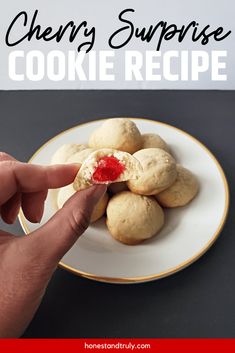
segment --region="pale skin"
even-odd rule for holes
[[[62,209],[57,212],[47,223],[28,236],[17,236],[0,230],[0,338],[20,337],[32,319],[41,301],[53,273],[57,267],[58,263],[63,256],[83,233],[89,225],[91,214],[95,206],[106,190],[106,185],[96,185],[84,191],[77,193],[68,200]],[[21,206],[26,218],[32,222],[39,223],[42,217],[48,189],[57,188],[70,184],[74,179],[79,167],[75,165],[40,166],[32,165],[19,162],[7,154],[0,152],[0,210],[1,218],[8,224],[14,224]]]

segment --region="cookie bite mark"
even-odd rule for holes
[[[139,161],[132,156],[128,153],[111,149],[100,149],[90,154],[86,160],[83,163],[74,181],[74,189],[78,191],[86,188],[94,184],[100,184],[126,181],[130,179],[137,179],[140,175],[142,171],[142,167]]]
[[[112,156],[105,156],[101,158],[100,158],[98,162],[98,164],[92,176],[92,181],[95,183],[106,183],[116,181],[121,175],[125,170],[125,165],[119,160],[116,157]]]

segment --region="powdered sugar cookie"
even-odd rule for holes
[[[66,163],[69,158],[75,153],[83,150],[87,148],[87,146],[83,144],[77,144],[73,143],[71,144],[67,144],[63,145],[56,151],[52,157],[51,162],[51,164],[62,164]]]
[[[160,148],[164,150],[169,153],[170,151],[170,149],[166,142],[157,134],[151,133],[145,133],[147,134],[142,134],[142,149],[151,148]]]
[[[168,188],[160,193],[156,195],[156,198],[161,205],[165,207],[176,207],[183,206],[187,204],[195,197],[198,192],[199,184],[196,178],[189,170],[185,168],[180,165],[177,165],[177,177],[175,182]]]
[[[90,148],[86,148],[73,154],[68,158],[67,163],[72,163],[82,164],[89,155],[93,152],[94,152],[94,149]]]
[[[164,224],[164,214],[162,209],[153,197],[149,197],[135,194],[129,191],[124,191],[112,197],[108,204],[106,212],[107,212],[107,226],[112,236],[117,240],[125,244],[132,245],[140,243],[144,240],[152,237],[157,234]]]
[[[96,149],[107,148],[111,148],[130,153],[131,154],[135,152],[141,148],[142,144],[142,140],[141,135],[135,123],[127,118],[113,118],[107,120],[102,124],[100,128],[96,129],[89,139],[89,147]]]
[[[143,170],[138,179],[134,180],[128,180],[127,184],[129,189],[133,192],[143,195],[154,195],[158,193],[172,185],[176,178],[177,174],[175,161],[172,156],[165,151],[161,149],[157,148],[142,149],[132,155],[139,160],[142,166]]]

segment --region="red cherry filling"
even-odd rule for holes
[[[101,158],[100,158],[98,162],[98,165],[95,170],[92,177],[93,181],[98,183],[101,182],[105,182],[114,181],[124,172],[125,168],[125,167],[116,157],[112,156],[105,156]]]

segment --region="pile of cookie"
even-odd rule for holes
[[[132,245],[137,244],[156,235],[164,225],[164,208],[171,208],[183,206],[189,203],[198,193],[199,185],[195,176],[187,169],[176,162],[167,143],[158,135],[153,133],[141,134],[135,123],[127,118],[113,118],[104,121],[99,128],[94,131],[89,140],[88,145],[74,144],[63,145],[57,150],[52,159],[52,164],[67,163],[76,163],[82,165],[81,170],[86,170],[90,162],[102,154],[111,156],[120,155],[129,162],[128,167],[127,179],[118,178],[119,183],[112,180],[107,192],[97,205],[93,212],[91,221],[95,222],[106,214],[106,223],[109,231],[113,238],[125,244]],[[58,191],[57,202],[58,208],[63,207],[64,203],[78,190],[75,183],[62,188]],[[85,179],[84,185],[89,185]]]

